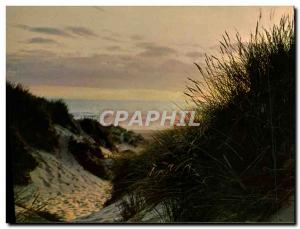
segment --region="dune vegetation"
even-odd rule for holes
[[[118,146],[122,144],[133,148],[144,140],[142,136],[126,129],[112,126],[104,127],[96,120],[89,119],[75,120],[69,112],[66,104],[61,100],[50,100],[33,95],[21,85],[7,82],[6,88],[7,114],[7,159],[10,185],[8,190],[14,194],[14,200],[10,204],[16,207],[11,214],[15,216],[12,222],[59,222],[72,219],[85,213],[102,207],[106,200],[110,198],[111,182],[114,176],[114,170],[120,167],[114,155],[128,155],[127,150],[123,151]],[[76,201],[81,202],[82,207],[76,208]],[[56,195],[54,199],[52,195]]]
[[[115,181],[115,196],[129,195],[123,202],[123,214],[127,219],[134,218],[137,223],[142,216],[140,212],[146,212],[158,206],[164,210],[165,221],[176,222],[262,222],[284,205],[294,193],[295,183],[295,39],[293,20],[283,16],[279,24],[269,29],[261,28],[258,21],[256,29],[248,42],[243,42],[238,32],[233,40],[226,32],[220,44],[220,56],[206,56],[205,67],[195,64],[200,74],[199,79],[191,79],[185,93],[189,98],[197,112],[197,122],[202,124],[198,127],[189,127],[177,128],[157,133],[153,140],[142,154],[128,161],[126,167]]]
[[[154,209],[159,209],[163,222],[264,222],[287,203],[294,196],[295,182],[295,39],[293,18],[282,17],[280,23],[269,29],[262,28],[257,22],[256,31],[251,35],[249,41],[244,42],[238,32],[234,38],[225,33],[221,42],[219,55],[205,55],[205,65],[195,63],[195,68],[199,69],[199,79],[190,78],[185,92],[196,114],[195,120],[200,126],[184,126],[156,132],[151,141],[146,143],[142,136],[124,128],[111,126],[105,127],[96,121],[89,119],[76,120],[69,114],[67,105],[61,100],[47,100],[33,95],[21,86],[7,82],[7,140],[8,154],[12,163],[13,185],[25,186],[31,183],[30,173],[39,165],[32,152],[37,149],[52,154],[59,151],[72,155],[83,169],[113,184],[112,196],[105,205],[121,201],[122,221],[140,222],[146,214]],[[130,149],[119,152],[118,148],[121,144],[135,148],[143,143],[142,151],[132,153]],[[110,157],[105,156],[102,150],[110,151]],[[59,128],[63,129],[64,135],[58,136]],[[66,140],[63,148],[59,140]],[[39,216],[51,213],[41,212]]]
[[[64,126],[72,131],[76,131],[74,124],[65,104],[61,100],[53,101],[47,101],[46,99],[34,96],[27,89],[23,88],[20,84],[16,85],[8,82],[6,87],[7,109],[6,117],[7,115],[8,151],[12,160],[12,164],[14,176],[14,184],[28,184],[30,181],[29,172],[37,166],[37,163],[29,152],[32,148],[36,148],[51,152],[58,146],[58,139],[54,129],[54,124],[58,124]]]
[[[131,145],[136,145],[143,141],[142,136],[133,132],[120,127],[109,126],[107,127],[102,126],[98,121],[90,119],[74,120],[63,100],[48,100],[44,98],[33,95],[25,88],[20,84],[14,84],[8,81],[6,86],[7,94],[7,115],[8,151],[10,154],[13,168],[12,169],[14,176],[14,184],[25,185],[30,182],[29,172],[33,170],[38,164],[29,152],[35,149],[43,150],[53,154],[58,150],[58,143],[59,139],[55,130],[56,125],[60,126],[68,130],[75,135],[80,136],[81,134],[86,141],[80,142],[72,139],[69,144],[69,149],[75,156],[88,170],[92,170],[94,174],[105,176],[101,163],[97,160],[104,159],[99,145],[113,151],[117,151],[117,144],[125,143]],[[90,139],[94,140],[91,143]],[[94,160],[89,159],[94,158]]]

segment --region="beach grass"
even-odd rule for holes
[[[205,66],[195,63],[200,75],[197,79],[190,78],[185,93],[192,102],[197,113],[197,120],[201,125],[197,127],[184,127],[158,132],[144,153],[127,162],[126,169],[115,182],[117,196],[130,195],[131,203],[124,204],[124,215],[133,215],[142,208],[152,210],[155,206],[162,205],[172,222],[263,222],[285,204],[294,193],[295,182],[295,45],[294,24],[293,19],[283,16],[279,24],[268,30],[261,27],[259,22],[249,41],[243,41],[238,33],[234,39],[225,32],[223,39],[220,43],[220,52],[218,56],[205,56]]]

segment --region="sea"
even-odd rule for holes
[[[98,120],[101,113],[106,110],[110,110],[117,111],[119,110],[126,111],[130,114],[136,111],[141,111],[143,114],[150,110],[161,111],[175,111],[184,110],[185,102],[181,101],[152,101],[130,100],[94,100],[68,99],[64,99],[64,100],[68,107],[69,111],[74,117],[75,119],[90,118]],[[125,128],[135,130],[144,130],[165,129],[157,123],[153,123],[150,127],[129,126],[128,127],[126,123],[122,125]]]

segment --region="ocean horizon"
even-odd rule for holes
[[[136,111],[140,111],[144,113],[151,110],[160,111],[167,111],[169,112],[174,111],[178,111],[183,109],[188,105],[183,101],[178,101],[174,102],[168,101],[152,101],[130,100],[96,100],[74,99],[63,99],[68,107],[69,111],[75,119],[90,118],[98,120],[101,113],[106,110],[111,110],[115,111],[122,110],[132,113]],[[168,128],[168,126],[164,127],[157,122],[148,127],[135,125],[129,126],[125,123],[120,125],[126,129],[135,130],[159,130],[163,129]]]

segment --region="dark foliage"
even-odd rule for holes
[[[47,101],[45,99],[36,97],[31,94],[25,89],[23,89],[21,85],[14,85],[7,83],[6,91],[7,107],[7,114],[8,120],[7,126],[11,132],[18,131],[20,135],[26,143],[30,146],[50,151],[57,145],[57,139],[53,128],[51,124],[51,118],[47,109],[46,108]]]
[[[39,211],[35,211],[34,213],[45,220],[53,223],[54,222],[56,223],[63,222],[63,221],[59,215],[55,213],[52,213],[48,211],[44,211],[40,210]],[[33,220],[29,221],[32,222],[32,221]]]
[[[53,152],[58,145],[58,138],[55,132],[54,124],[57,124],[69,129],[77,134],[78,131],[71,116],[69,115],[67,107],[61,100],[55,101],[49,101],[43,98],[37,97],[33,95],[26,89],[25,89],[20,85],[15,85],[8,82],[6,86],[7,116],[7,125],[9,137],[8,140],[8,153],[12,153],[12,163],[14,168],[13,172],[15,184],[22,184],[24,185],[30,182],[29,172],[36,167],[37,163],[30,154],[29,151],[34,148],[44,150],[48,152]]]
[[[141,135],[129,130],[126,130],[126,129],[119,126],[111,126],[109,127],[112,137],[113,141],[117,143],[126,143],[131,145],[136,146],[139,144],[144,142],[144,138]]]
[[[13,183],[17,185],[25,185],[29,183],[30,179],[29,172],[34,169],[37,165],[38,164],[36,161],[28,151],[28,149],[20,136],[17,131],[12,131],[11,133],[10,140],[11,138],[10,144],[6,147],[9,147],[9,151],[12,153],[11,157],[14,162],[12,171],[13,171]]]
[[[134,131],[129,131],[119,126],[102,126],[98,121],[91,119],[86,118],[78,121],[83,131],[85,132],[94,139],[97,144],[102,146],[108,148],[113,151],[117,151],[117,149],[115,145],[116,144],[126,143],[131,145],[136,146],[144,141],[143,137],[139,134],[132,132]]]
[[[112,150],[116,150],[116,148],[113,141],[112,136],[110,132],[110,129],[101,125],[98,121],[91,119],[87,119],[87,118],[78,121],[83,131],[93,138],[96,143],[97,144],[110,149]]]
[[[177,128],[157,134],[153,143],[149,146],[144,155],[138,157],[118,182],[122,186],[123,194],[134,190],[137,194],[135,202],[144,203],[144,208],[161,204],[165,206],[173,222],[256,222],[266,220],[268,216],[277,211],[294,192],[295,182],[295,46],[294,26],[292,22],[284,16],[279,25],[275,25],[271,31],[264,30],[260,31],[259,26],[249,42],[243,43],[238,33],[236,42],[232,42],[226,33],[220,45],[220,57],[207,56],[205,69],[196,64],[201,74],[202,81],[190,79],[191,83],[187,88],[186,94],[194,102],[198,121],[202,124],[198,127]]]
[[[60,100],[48,101],[47,104],[47,110],[49,110],[50,115],[52,122],[68,129],[74,133],[78,135],[79,131],[73,119],[69,113],[67,105],[62,101],[64,100],[58,99]]]
[[[70,140],[69,145],[69,150],[74,156],[79,163],[79,164],[83,166],[84,169],[99,177],[103,178],[107,178],[107,174],[106,173],[104,165],[103,167],[102,159],[104,159],[104,157],[102,153],[100,148],[88,142],[79,142],[73,139],[74,140]]]

